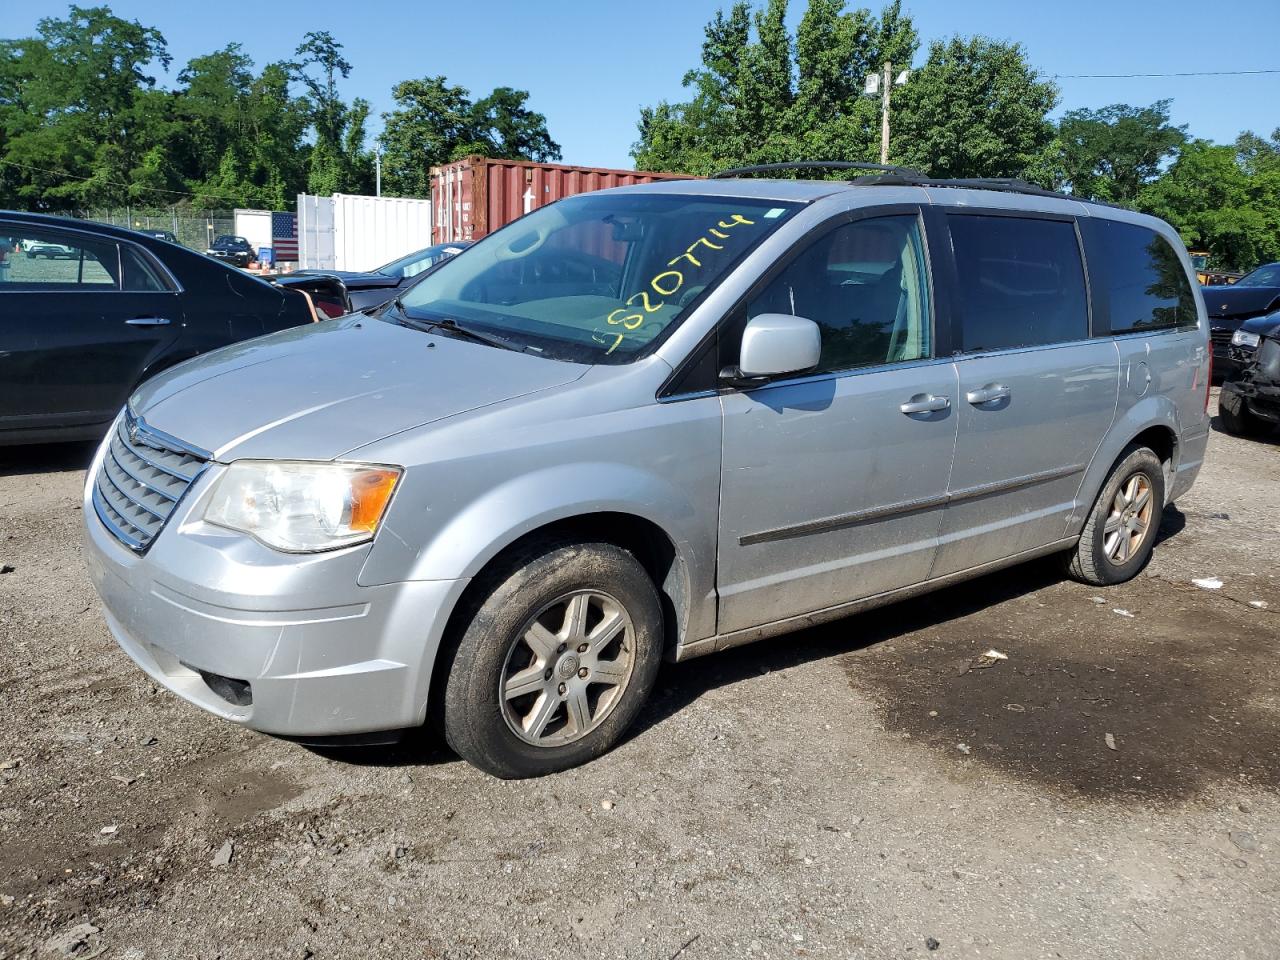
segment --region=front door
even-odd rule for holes
[[[1114,417],[1117,403],[1118,353],[1111,339],[1090,339],[1089,307],[1077,229],[1071,218],[1043,218],[965,213],[947,216],[954,250],[959,384],[957,408],[959,432],[940,547],[933,573],[939,576],[1001,560],[1061,540],[1084,476]]]
[[[4,405],[0,410],[0,429],[34,429],[93,424],[111,419],[152,362],[181,332],[183,319],[177,294],[150,260],[131,245],[77,231],[62,232],[23,224],[0,222],[0,241],[12,247],[10,266],[0,285],[0,378],[5,382]]]
[[[749,303],[742,320],[764,313],[789,313],[816,321],[823,335],[820,366],[808,375],[722,396],[723,444],[718,580],[720,603],[719,632],[726,633],[809,613],[925,580],[935,556],[956,434],[956,371],[951,361],[934,359],[931,290],[918,211],[843,222],[808,245]]]

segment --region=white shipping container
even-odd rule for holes
[[[310,270],[338,270],[335,256],[333,198],[312,195],[298,194],[297,201],[299,248],[299,268]]]
[[[335,269],[357,271],[371,270],[407,254],[431,245],[431,202],[425,199],[374,197],[333,194]]]
[[[367,271],[431,244],[431,205],[430,200],[334,194],[331,198],[300,194],[298,198],[299,234],[299,265],[301,269]]]
[[[245,238],[256,253],[263,248],[272,246],[271,223],[271,211],[248,209],[235,209],[234,214],[234,233]]]

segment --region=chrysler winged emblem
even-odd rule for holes
[[[138,435],[139,431],[138,422],[136,419],[130,421],[128,427],[128,435],[131,443],[134,445],[138,445]]]

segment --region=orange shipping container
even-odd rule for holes
[[[687,175],[602,169],[468,156],[461,160],[432,169],[433,238],[436,243],[478,239],[532,210],[567,196],[614,187],[672,179],[691,179]]]

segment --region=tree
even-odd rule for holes
[[[1133,205],[1142,188],[1155,180],[1166,162],[1175,156],[1187,139],[1186,127],[1170,124],[1170,100],[1161,100],[1147,107],[1136,108],[1125,104],[1115,104],[1096,110],[1080,109],[1067,112],[1058,123],[1063,183],[1073,194],[1086,198]]]
[[[343,47],[328,31],[309,31],[295,52],[300,59],[296,65],[295,77],[307,88],[311,105],[315,142],[309,157],[308,191],[323,194],[340,191],[361,192],[371,185],[372,161],[364,147],[364,125],[370,109],[366,101],[358,100],[348,108],[338,93],[338,80],[348,78],[353,67],[341,54]]]
[[[560,149],[547,132],[545,116],[527,109],[528,92],[502,87],[473,104],[467,89],[450,84],[443,76],[401,82],[392,89],[397,108],[384,114],[385,126],[379,141],[383,147],[384,187],[389,194],[426,197],[430,189],[430,168],[470,154],[479,154],[499,158],[543,161],[560,159]]]
[[[870,160],[878,155],[879,102],[862,94],[864,76],[877,71],[885,61],[908,65],[918,44],[915,28],[897,0],[884,8],[878,19],[865,9],[846,11],[844,0],[810,0],[793,39],[786,31],[787,0],[771,0],[753,16],[750,5],[742,1],[716,16],[705,28],[701,67],[686,73],[683,83],[693,94],[688,102],[643,108],[639,124],[640,137],[632,152],[639,168],[705,173],[730,166],[797,159]]]
[[[150,199],[157,183],[168,178],[153,148],[164,136],[155,128],[164,115],[164,97],[148,69],[154,64],[167,69],[171,61],[164,38],[157,30],[115,17],[107,7],[70,6],[67,18],[46,17],[39,21],[35,38],[0,41],[0,130],[3,134],[8,181],[18,204],[56,210]]]
[[[1280,151],[1280,137],[1273,138],[1272,144],[1246,132],[1234,146],[1216,145],[1200,139],[1187,144],[1172,167],[1160,178],[1140,191],[1138,207],[1167,221],[1176,228],[1189,247],[1210,250],[1214,266],[1230,269],[1250,269],[1263,262],[1280,259]]]
[[[937,177],[1021,177],[1041,165],[1055,135],[1047,115],[1057,102],[1057,88],[1041,78],[1028,63],[1022,46],[978,36],[932,43],[927,60],[905,86],[896,89],[890,158]]]

